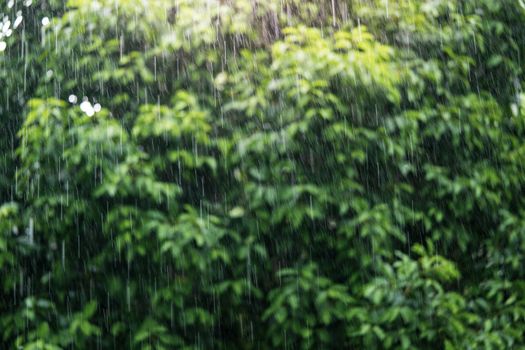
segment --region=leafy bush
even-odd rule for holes
[[[0,56],[2,91],[0,98],[0,270],[0,348],[35,349],[309,348],[432,349],[525,349],[524,215],[525,101],[521,91],[525,9],[519,0],[315,1],[133,1],[127,0],[13,1],[4,4]]]

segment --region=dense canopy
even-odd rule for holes
[[[525,349],[525,96],[522,91],[525,50],[525,1],[519,0],[5,0],[0,5],[0,348],[33,350],[94,349]]]

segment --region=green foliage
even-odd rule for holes
[[[380,349],[525,349],[525,214],[523,165],[525,161],[525,97],[521,92],[525,10],[520,1],[473,0],[225,1],[155,1],[107,0],[35,1],[30,7],[17,0],[0,8],[9,19],[22,15],[24,20],[8,37],[0,26],[6,47],[0,54],[0,269],[0,348],[43,349],[194,349],[339,348]]]

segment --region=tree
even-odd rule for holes
[[[2,79],[6,81],[0,111],[3,136],[0,189],[0,264],[3,274],[0,292],[1,347],[34,349],[149,348],[300,348],[503,349],[524,347],[523,203],[525,118],[521,93],[524,9],[513,1],[267,1],[178,1],[72,0],[34,3],[7,2],[5,12],[10,19],[22,10],[23,22],[8,38],[0,58]]]

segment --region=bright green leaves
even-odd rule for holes
[[[416,246],[413,251],[422,255],[417,261],[403,254],[397,254],[397,258],[393,265],[382,263],[378,266],[381,272],[381,277],[376,277],[363,288],[363,296],[369,305],[365,308],[357,307],[349,312],[350,318],[362,326],[350,333],[351,337],[359,339],[365,347],[399,348],[404,349],[423,348],[446,341],[457,344],[461,343],[466,336],[466,324],[470,323],[471,317],[467,311],[465,301],[459,294],[445,290],[443,283],[452,282],[458,278],[458,272],[454,264],[438,255],[428,255],[427,251],[420,246]]]
[[[372,249],[383,248],[379,251],[384,254],[389,254],[385,248],[389,247],[392,237],[402,241],[405,239],[404,235],[394,223],[389,208],[385,205],[378,205],[371,207],[356,199],[351,206],[355,211],[355,215],[352,219],[342,222],[338,229],[340,233],[348,238],[353,238],[357,236],[363,239],[371,239]]]
[[[139,139],[151,137],[160,137],[164,136],[169,138],[178,139],[186,135],[193,137],[198,142],[204,144],[208,143],[208,133],[210,129],[208,122],[209,118],[205,112],[200,109],[195,96],[183,91],[179,91],[172,100],[172,107],[164,106],[146,105],[141,108],[133,129],[132,134]]]
[[[179,198],[191,195],[191,189],[184,193],[179,183],[180,179],[190,179],[189,173],[206,165],[215,170],[216,161],[205,154],[210,129],[206,113],[199,108],[196,99],[188,93],[180,92],[174,98],[171,106],[139,106],[130,132],[106,108],[90,118],[77,107],[55,99],[31,101],[28,115],[20,132],[21,145],[18,151],[22,166],[18,173],[20,191],[33,200],[26,213],[35,218],[34,233],[37,246],[49,244],[54,268],[48,278],[67,285],[81,273],[76,262],[80,256],[90,272],[97,277],[118,255],[117,262],[126,262],[130,266],[147,258],[178,270],[206,273],[211,264],[228,264],[232,259],[222,242],[227,235],[218,218],[208,214],[204,218],[191,205],[184,208]],[[79,339],[77,345],[82,347],[83,336],[88,344],[94,337],[100,337],[103,331],[100,325],[88,321],[95,313],[95,304],[88,304],[85,310],[66,322],[69,333]],[[146,340],[144,332],[155,333],[160,346],[168,347],[182,343],[181,339],[166,334],[166,327],[150,327],[145,324],[138,329],[133,345],[142,346]],[[127,292],[122,296],[122,290],[110,288],[109,299],[122,301],[122,297],[130,312],[131,299],[142,295],[138,284],[134,281],[125,283]],[[188,319],[194,316],[208,327],[212,319],[206,308],[186,308],[184,303],[177,309]],[[148,147],[152,139],[165,144],[166,152],[159,153]],[[177,295],[190,298],[189,292],[197,287],[192,280],[183,283],[185,292]],[[13,228],[8,222],[9,207],[5,206],[5,217],[1,219],[7,236]],[[63,220],[47,226],[47,221],[59,215]],[[177,165],[182,159],[173,155],[177,152],[184,152],[184,163]],[[177,176],[167,176],[167,171],[178,171]],[[64,295],[59,289],[55,298],[63,299]],[[124,333],[120,328],[115,331],[117,337]],[[112,283],[125,284],[104,276]],[[172,301],[162,301],[162,309]],[[51,312],[59,315],[63,310],[57,309]],[[78,257],[70,261],[70,253]],[[91,254],[90,247],[96,247],[96,251]],[[135,322],[125,330],[134,329]],[[73,298],[78,299],[80,295],[75,292]],[[164,281],[158,288],[166,288]],[[36,323],[42,316],[35,315]],[[82,241],[86,249],[81,250]]]
[[[159,239],[162,244],[161,249],[162,252],[168,252],[176,258],[185,257],[182,261],[197,265],[200,269],[205,269],[207,260],[225,259],[226,264],[230,258],[226,251],[222,250],[219,243],[226,234],[226,231],[215,225],[219,222],[219,218],[208,216],[206,219],[200,218],[193,208],[187,207],[187,212],[180,215],[175,223],[171,224],[165,224],[158,227],[158,233]],[[187,254],[198,254],[201,256],[184,256]]]
[[[321,275],[314,263],[296,268],[281,269],[276,273],[281,285],[269,293],[269,306],[261,317],[268,322],[267,335],[273,347],[284,347],[291,346],[306,349],[322,348],[332,343],[336,340],[342,341],[341,337],[341,330],[350,304],[353,300],[348,293],[347,287],[336,283]]]
[[[270,91],[276,91],[286,96],[289,103],[293,103],[300,110],[305,110],[306,121],[312,117],[327,119],[333,119],[333,113],[348,111],[341,100],[341,96],[336,96],[328,90],[330,85],[343,86],[348,91],[349,99],[355,103],[363,103],[368,96],[373,96],[377,99],[382,94],[393,102],[399,101],[398,91],[395,87],[398,77],[396,68],[390,59],[393,54],[392,48],[380,44],[367,32],[365,27],[346,32],[335,32],[333,39],[323,37],[321,32],[313,28],[298,27],[286,29],[284,40],[275,44],[273,48],[273,62],[272,67],[274,78],[269,85]]]
[[[89,322],[89,319],[93,317],[96,311],[97,307],[97,301],[91,301],[85,305],[82,311],[77,313],[72,316],[72,319],[69,323],[69,327],[68,331],[72,336],[76,338],[74,341],[78,341],[84,337],[88,338],[94,336],[100,336],[101,332],[100,328]]]
[[[101,197],[105,196],[112,197],[120,196],[124,197],[134,195],[159,204],[172,202],[181,191],[178,185],[171,183],[157,180],[155,177],[154,167],[149,164],[147,155],[140,153],[128,156],[111,170],[106,172],[105,179],[98,187],[94,193],[97,197]]]
[[[17,331],[17,337],[15,342],[18,347],[25,349],[41,349],[58,350],[72,346],[81,348],[86,347],[93,338],[101,335],[101,329],[91,322],[97,310],[97,302],[93,301],[87,302],[80,311],[67,315],[56,315],[56,318],[51,315],[57,311],[56,305],[47,299],[38,299],[31,297],[25,299],[23,305],[16,314],[14,314],[10,320],[11,324],[5,326],[3,336],[6,337],[15,332],[15,326],[19,327],[25,325],[26,331],[21,333]]]
[[[170,334],[168,328],[151,318],[146,318],[134,336],[133,343],[140,346],[141,349],[169,349],[183,346],[184,342],[180,337]]]
[[[523,12],[513,0],[385,1],[191,1],[71,0],[66,7],[53,3],[48,16],[55,15],[43,32],[38,18],[24,22],[29,42],[11,46],[0,59],[12,71],[0,72],[6,83],[0,113],[9,117],[1,151],[15,153],[2,158],[0,192],[0,261],[3,275],[0,292],[0,347],[36,349],[128,347],[134,349],[209,348],[505,349],[521,347],[525,316],[523,272],[525,241],[522,197],[525,127],[519,61],[523,55]],[[89,117],[74,101],[63,101],[71,94],[103,105],[100,111]]]
[[[5,269],[15,263],[15,257],[10,247],[13,242],[16,235],[19,231],[18,222],[19,208],[16,203],[11,202],[0,205],[0,268]],[[7,283],[2,286],[4,288],[8,288]]]

